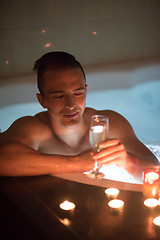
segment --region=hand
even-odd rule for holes
[[[117,139],[110,139],[112,140],[108,140],[100,144],[99,147],[100,151],[99,152],[94,154],[93,158],[96,159],[98,164],[110,165],[111,164],[116,164],[117,166],[127,168],[129,163],[128,159],[128,155],[123,144]]]

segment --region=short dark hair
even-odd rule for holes
[[[74,56],[66,52],[56,51],[52,52],[50,52],[45,54],[35,62],[33,70],[36,70],[37,72],[37,85],[39,90],[42,95],[43,93],[44,81],[43,77],[45,72],[48,70],[56,70],[66,68],[74,68],[78,67],[82,70],[84,77],[85,82],[86,80],[85,73],[80,63],[76,60]]]

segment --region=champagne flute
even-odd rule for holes
[[[95,152],[99,152],[100,151],[99,146],[99,144],[107,139],[109,130],[109,120],[106,116],[100,115],[93,115],[91,119],[90,129],[89,136],[90,143],[92,148]],[[89,172],[89,176],[93,178],[98,178],[100,179],[104,177],[104,174],[99,171],[100,167],[97,163],[97,160],[95,160],[94,170],[93,168],[93,170]]]

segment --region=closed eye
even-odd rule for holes
[[[64,95],[59,95],[55,94],[57,95],[53,95],[53,98],[58,99],[60,99],[64,97]]]
[[[82,91],[78,91],[74,92],[75,97],[76,96],[80,96],[84,94],[85,92],[85,90],[80,90]]]
[[[74,93],[74,95],[79,96],[85,94],[83,93]]]

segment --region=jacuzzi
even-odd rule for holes
[[[160,161],[160,61],[154,61],[154,62],[117,64],[113,66],[104,66],[91,68],[87,68],[86,70],[88,89],[87,101],[86,105],[100,110],[103,109],[110,109],[116,111],[124,116],[132,125],[138,138],[151,149]],[[36,75],[20,77],[13,80],[9,79],[1,81],[0,86],[0,127],[1,131],[5,131],[16,118],[27,115],[33,115],[40,111],[43,111],[36,98],[37,89],[36,84]]]

